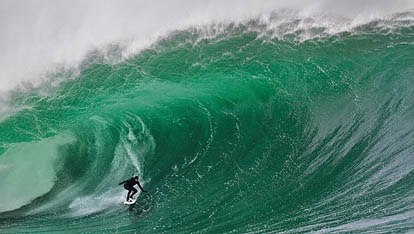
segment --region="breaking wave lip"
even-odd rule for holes
[[[62,134],[54,137],[33,142],[23,142],[15,144],[8,148],[2,155],[0,159],[2,169],[0,172],[2,175],[0,182],[1,187],[9,189],[0,192],[0,200],[7,201],[0,206],[0,213],[15,210],[29,204],[35,199],[44,195],[51,191],[55,184],[56,171],[60,169],[56,166],[55,162],[59,156],[58,149],[59,146],[72,142],[73,138],[69,135]],[[24,184],[25,191],[21,191],[21,187],[17,186],[9,186],[9,184]]]
[[[93,47],[83,53],[82,59],[74,63],[56,62],[51,64],[38,72],[34,72],[18,83],[13,83],[10,87],[0,91],[0,99],[3,103],[0,112],[12,113],[7,106],[7,102],[13,94],[21,92],[29,92],[34,89],[41,90],[42,86],[57,87],[60,83],[70,79],[74,79],[79,76],[81,70],[91,64],[101,63],[115,65],[125,61],[148,49],[157,49],[162,41],[167,40],[178,33],[187,32],[197,34],[197,41],[222,37],[231,27],[245,27],[252,32],[257,32],[259,37],[271,39],[290,40],[302,42],[319,38],[325,38],[346,32],[354,34],[364,34],[364,29],[369,28],[368,33],[372,33],[372,29],[385,34],[390,33],[395,29],[403,27],[410,27],[414,25],[414,10],[386,15],[378,15],[371,17],[358,17],[351,19],[330,13],[312,12],[296,10],[286,8],[256,15],[224,21],[211,20],[200,24],[184,24],[175,28],[162,31],[145,40],[130,38],[126,38],[122,40],[109,42],[103,45]]]

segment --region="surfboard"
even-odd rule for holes
[[[137,199],[130,199],[129,201],[125,201],[124,204],[126,205],[130,205],[135,204],[136,200]]]

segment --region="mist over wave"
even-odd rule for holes
[[[65,67],[72,67],[78,65],[91,50],[104,49],[109,43],[126,44],[127,49],[122,52],[122,57],[128,57],[149,46],[156,40],[174,30],[186,28],[190,26],[203,25],[233,21],[240,21],[279,9],[284,8],[299,10],[301,17],[314,15],[329,14],[339,15],[348,18],[355,24],[364,24],[372,20],[381,18],[396,12],[402,12],[414,8],[414,2],[407,0],[385,1],[328,1],[324,0],[314,1],[299,0],[273,1],[193,1],[183,0],[166,2],[162,1],[154,1],[149,4],[144,1],[125,2],[113,1],[44,1],[40,4],[28,0],[16,1],[5,0],[0,3],[0,33],[2,37],[0,41],[0,49],[2,53],[0,60],[0,78],[2,82],[0,89],[0,95],[3,99],[8,97],[5,93],[19,86],[23,89],[41,85],[46,78],[44,73]],[[338,27],[329,21],[319,19],[314,23],[331,26]]]
[[[54,5],[34,5],[25,12],[40,20],[35,32],[44,32],[47,39],[57,30],[60,39],[43,48],[27,51],[28,70],[22,69],[22,79],[6,79],[0,111],[0,229],[11,233],[60,231],[87,232],[210,232],[214,233],[245,232],[405,232],[413,229],[414,213],[413,205],[414,99],[412,91],[414,70],[414,13],[406,0],[393,5],[384,1],[375,4],[339,3],[335,7],[329,1],[276,3],[265,1],[260,4],[248,2],[204,3],[182,1],[178,4],[117,5],[109,1],[98,4],[98,10],[91,10],[92,3],[76,2],[58,7],[69,7],[63,24],[44,23]],[[140,194],[137,206],[127,208],[121,205],[126,193],[117,183],[133,175],[138,175],[149,194]],[[43,75],[25,76],[25,72],[38,66]],[[45,53],[39,64],[29,57],[55,49],[55,53]],[[35,39],[32,45],[41,45],[33,33],[26,40]],[[134,16],[136,7],[146,14]],[[20,3],[2,2],[12,7]],[[28,42],[12,44],[15,48]],[[8,68],[1,72],[9,75]]]

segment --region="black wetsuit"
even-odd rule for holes
[[[126,201],[128,201],[130,197],[131,199],[136,192],[137,194],[137,191],[133,186],[137,184],[138,184],[139,188],[144,192],[146,192],[142,187],[139,182],[140,181],[136,181],[134,177],[131,178],[120,183],[119,184],[119,185],[124,184],[124,188],[129,191],[128,192]],[[132,190],[132,195],[131,193]]]

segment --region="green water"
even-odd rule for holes
[[[25,92],[15,91],[8,105],[15,110],[0,121],[0,233],[89,232],[195,233],[332,232],[406,232],[414,230],[414,64],[414,12],[406,12],[386,20],[375,21],[333,34],[320,27],[289,32],[288,28],[298,26],[296,20],[272,30],[270,23],[256,20],[175,31],[134,56],[115,64],[106,63],[100,51],[92,51],[77,70],[69,69],[52,74],[44,85]],[[127,192],[117,183],[137,174],[149,194],[140,194],[136,206],[127,207],[122,204]],[[115,57],[122,53],[122,46],[114,46],[109,52]]]

